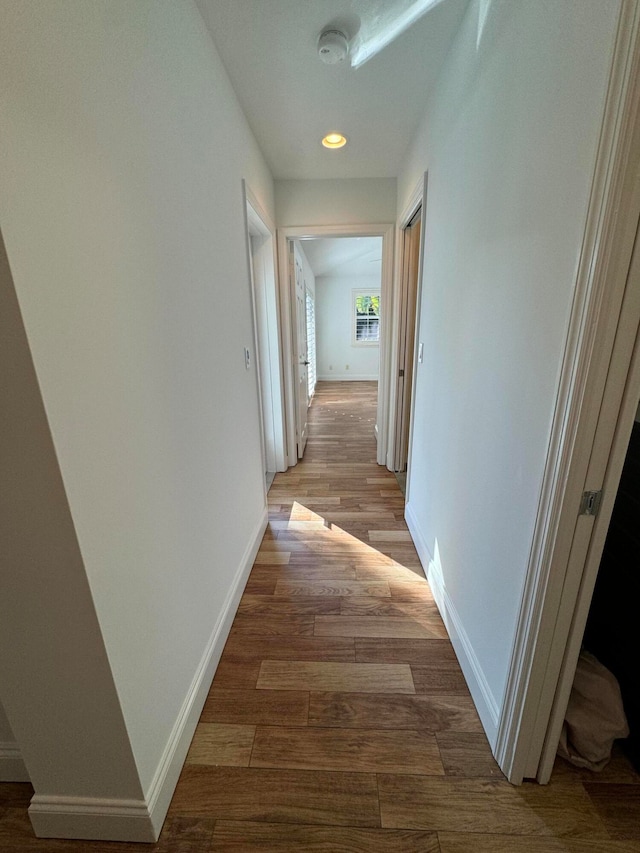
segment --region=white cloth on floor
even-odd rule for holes
[[[619,686],[615,676],[584,648],[580,655],[563,726],[558,752],[561,756],[577,766],[600,772],[609,761],[614,740],[627,737],[629,732]]]

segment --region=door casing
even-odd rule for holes
[[[380,356],[380,372],[378,388],[377,435],[377,460],[379,464],[386,465],[388,450],[388,432],[390,369],[390,333],[393,278],[394,224],[370,224],[285,227],[278,229],[278,257],[279,267],[284,383],[287,461],[289,465],[297,464],[296,415],[297,400],[293,323],[295,299],[295,283],[291,279],[289,268],[289,241],[296,240],[329,237],[382,237],[381,310]]]
[[[281,340],[279,295],[277,277],[276,228],[247,184],[243,182],[248,271],[251,288],[252,316],[254,332],[255,365],[265,471],[285,471],[287,467],[286,454],[283,384],[281,356],[282,349]],[[260,264],[260,269],[255,269],[256,262]]]

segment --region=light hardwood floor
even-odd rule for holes
[[[271,522],[252,571],[157,846],[34,840],[26,811],[31,792],[29,785],[0,785],[0,850],[113,853],[148,850],[170,853],[286,853],[299,850],[348,853],[640,853],[640,778],[618,751],[605,772],[595,776],[558,761],[550,786],[509,786],[496,765],[403,520],[404,502],[395,477],[375,463],[376,383],[320,383],[310,413],[310,434],[304,460],[289,472],[277,475],[269,495]]]

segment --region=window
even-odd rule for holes
[[[353,291],[353,297],[352,301],[354,312],[353,341],[354,345],[378,345],[380,340],[380,291]]]

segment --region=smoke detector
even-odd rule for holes
[[[333,29],[322,31],[318,41],[318,53],[320,58],[325,64],[332,65],[342,62],[347,57],[349,45],[347,38],[343,32]]]

